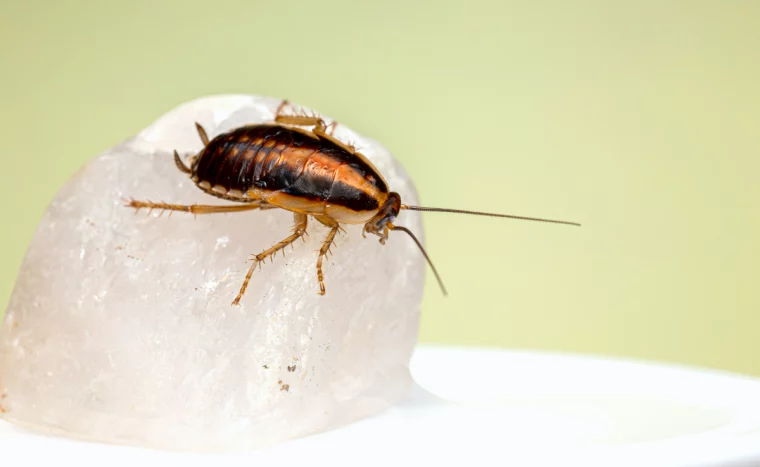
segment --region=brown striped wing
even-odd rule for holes
[[[274,124],[244,126],[218,136],[212,140],[195,161],[192,168],[192,175],[197,183],[206,182],[212,187],[218,187],[217,191],[236,191],[242,193],[254,192],[263,194],[263,198],[278,194],[307,203],[327,203],[342,206],[355,211],[369,211],[376,210],[389,191],[385,180],[367,160],[328,140],[318,138],[307,132]]]

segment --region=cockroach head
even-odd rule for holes
[[[388,236],[389,226],[396,218],[401,208],[401,199],[399,194],[395,192],[390,192],[388,196],[376,215],[365,224],[364,231],[381,237],[379,242],[384,243]]]

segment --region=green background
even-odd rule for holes
[[[422,341],[608,354],[699,365],[760,374],[760,1],[518,2],[474,0],[460,2],[392,0],[370,2],[341,0],[299,1],[4,1],[0,4],[0,211],[3,217],[0,249],[0,303],[7,304],[24,252],[42,214],[59,187],[89,158],[132,135],[178,104],[208,94],[243,93],[284,97],[313,108],[385,144],[410,172],[425,204],[582,221],[583,228],[439,214],[425,214],[428,248],[450,291],[445,299],[429,274],[421,330]]]

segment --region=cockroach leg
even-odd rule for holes
[[[176,165],[178,169],[184,173],[189,174],[191,174],[191,169],[186,166],[180,157],[177,151],[175,149],[174,154],[174,160]]]
[[[261,201],[256,201],[249,203],[234,205],[223,206],[201,205],[182,205],[159,202],[142,201],[132,200],[125,200],[128,207],[135,208],[137,213],[141,209],[168,211],[178,211],[190,213],[195,215],[200,214],[223,213],[235,212],[262,209],[268,209],[274,207],[268,203]]]
[[[201,139],[205,147],[209,144],[209,139],[205,130],[200,124],[196,122],[195,125]]]
[[[336,223],[336,221],[331,218],[327,216],[319,215],[315,215],[314,218],[322,224],[329,228],[333,227]]]
[[[275,113],[274,122],[300,126],[315,126],[320,125],[324,126],[323,120],[317,116],[295,115],[285,115],[284,108],[290,104],[288,100],[283,100],[278,107]]]
[[[283,100],[275,112],[275,122],[280,123],[301,126],[313,126],[315,131],[319,131],[324,134],[332,136],[338,123],[334,121],[329,124],[325,123],[324,119],[316,115],[285,115],[284,108],[290,103],[286,100]]]
[[[333,120],[331,123],[326,126],[325,130],[324,130],[327,135],[332,136],[333,136],[334,132],[337,127],[338,123],[337,121]]]
[[[325,123],[320,117],[306,116],[293,116],[289,115],[287,116],[277,116],[274,120],[278,123],[301,126],[306,126],[325,127]]]
[[[324,274],[323,275],[322,265],[323,259],[329,251],[334,241],[334,239],[339,229],[339,225],[335,225],[337,226],[332,227],[326,238],[320,251],[317,263],[317,273],[320,290],[318,293],[320,295],[325,295]]]
[[[290,104],[290,103],[287,99],[283,99],[277,108],[275,114],[275,120],[279,117],[283,115],[284,115],[284,108]]]
[[[322,224],[332,227],[324,241],[319,253],[317,264],[317,274],[320,290],[319,295],[325,295],[324,274],[323,275],[322,265],[323,259],[329,251],[334,241],[334,239],[337,233],[341,228],[337,222],[328,217],[316,217]]]
[[[239,305],[240,301],[244,294],[255,268],[259,265],[266,259],[294,242],[299,238],[303,236],[306,231],[307,225],[307,215],[300,213],[294,213],[294,220],[295,222],[294,233],[270,248],[257,255],[253,258],[253,262],[246,276],[238,295],[232,303],[234,305]]]
[[[314,125],[321,119],[318,114],[312,112],[310,116],[306,112],[302,112],[302,115],[298,115],[294,108],[294,115],[286,115],[284,109],[288,106],[293,107],[287,99],[284,99],[279,105],[275,113],[275,121],[283,123],[290,123],[292,124],[309,126]],[[294,121],[288,122],[287,120],[292,118],[303,119],[306,123],[295,123]]]

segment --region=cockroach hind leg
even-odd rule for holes
[[[125,202],[124,206],[129,208],[133,208],[134,210],[134,214],[137,215],[142,207],[143,207],[141,202],[138,202],[132,198],[128,198],[124,197],[121,199]]]
[[[266,203],[250,203],[234,205],[217,206],[209,205],[182,205],[163,202],[141,201],[130,199],[126,206],[136,209],[136,212],[143,208],[147,209],[151,212],[158,209],[163,213],[165,211],[177,211],[189,213],[196,215],[201,214],[224,213],[238,212],[252,210],[261,209]]]

